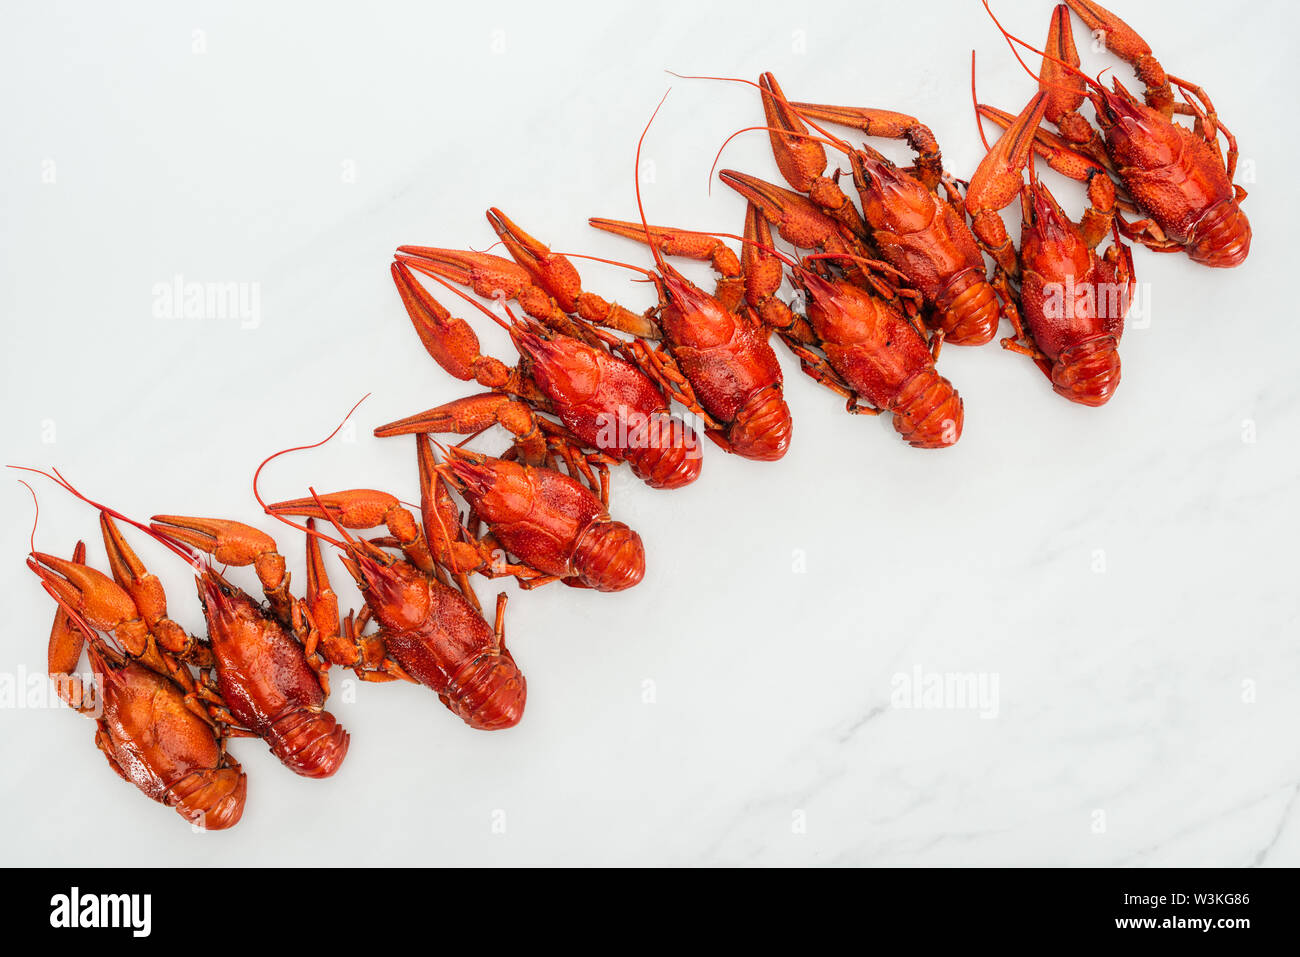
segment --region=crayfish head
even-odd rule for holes
[[[1104,132],[1108,152],[1118,166],[1151,169],[1170,165],[1177,160],[1183,148],[1183,142],[1177,127],[1156,110],[1141,102],[1116,79],[1112,89],[1101,88],[1091,90],[1089,94]]]
[[[198,569],[195,580],[199,597],[203,604],[209,633],[227,633],[242,622],[259,622],[263,617],[260,605],[245,592],[230,583],[212,567],[205,566]]]
[[[363,540],[354,539],[349,543],[348,554],[341,559],[363,594],[374,618],[383,628],[404,631],[417,627],[426,619],[429,608],[429,582],[424,573],[414,566]]]
[[[669,264],[664,263],[661,276],[655,278],[662,296],[680,312],[687,314],[713,309],[722,309],[721,305],[711,296],[702,290]]]
[[[935,216],[936,199],[921,182],[881,156],[864,148],[850,154],[851,166],[855,185],[862,203],[864,216],[874,229],[883,229],[902,232],[910,232],[926,227]]]
[[[1085,275],[1090,265],[1091,253],[1074,224],[1065,213],[1049,190],[1038,181],[1027,186],[1028,201],[1027,208],[1028,215],[1022,225],[1021,258],[1024,269],[1048,277],[1063,275]]]
[[[512,336],[520,352],[530,360],[532,374],[539,387],[550,397],[556,397],[576,403],[586,399],[599,388],[601,374],[595,350],[585,344],[567,337],[549,339],[528,330],[512,331]]]
[[[807,317],[822,340],[834,340],[836,331],[859,323],[862,315],[873,308],[873,302],[869,293],[844,281],[831,281],[810,270],[802,270],[792,275],[792,281],[805,293]]]

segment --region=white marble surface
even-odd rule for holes
[[[0,708],[0,859],[7,863],[183,864],[1300,864],[1300,670],[1296,596],[1300,406],[1295,305],[1298,142],[1289,99],[1295,8],[1281,2],[1238,5],[1226,30],[1220,3],[1123,3],[1170,70],[1205,83],[1249,162],[1254,249],[1244,268],[1212,273],[1181,257],[1136,253],[1151,313],[1124,338],[1124,385],[1103,410],[1067,405],[1027,362],[995,348],[946,350],[940,366],[967,399],[967,431],[956,449],[932,454],[906,448],[884,421],[850,418],[782,354],[797,432],[785,461],[762,465],[710,453],[697,485],[657,494],[618,474],[613,510],[644,534],[651,564],[644,584],[623,595],[592,595],[558,587],[513,596],[507,633],[531,686],[525,722],[506,734],[470,732],[420,687],[340,685],[332,706],[354,737],[344,769],[325,783],[294,777],[254,741],[234,746],[251,777],[246,814],[233,833],[199,834],[116,778],[92,745],[92,725],[65,709]],[[969,108],[968,49],[979,46],[981,98],[1018,110],[1032,90],[976,3],[826,8],[666,1],[649,7],[378,4],[345,12],[314,4],[27,5],[7,11],[1,37],[5,462],[58,466],[88,491],[129,513],[223,514],[264,524],[249,493],[252,469],[271,450],[319,438],[367,390],[355,439],[277,462],[265,477],[269,495],[368,485],[417,494],[409,441],[372,439],[371,426],[465,393],[420,350],[388,278],[387,260],[399,242],[486,247],[492,237],[481,213],[495,203],[559,248],[641,261],[638,248],[586,228],[587,215],[632,216],[635,139],[674,70],[750,76],[772,68],[793,97],[887,106],[924,116],[942,142],[948,167],[968,175],[980,155]],[[706,193],[709,164],[725,135],[762,117],[749,87],[678,80],[647,143],[646,209],[654,221],[735,231],[743,204],[723,186]],[[22,564],[33,510],[27,491],[11,480],[2,495],[5,623],[0,672],[41,671],[51,606]],[[153,287],[174,278],[259,284],[259,321],[155,318]],[[81,535],[102,562],[93,512],[43,483],[37,547],[64,554]],[[902,708],[916,670],[924,675],[982,675],[991,698],[975,708]],[[177,618],[201,626],[191,583],[163,550],[140,548],[168,585]],[[648,293],[616,268],[583,266],[589,287],[644,309]],[[727,148],[726,164],[776,178],[763,136],[750,133]],[[1040,41],[1051,4],[1002,2],[1008,25]],[[282,545],[299,570],[303,543],[287,533]],[[1050,179],[1077,212],[1078,191]]]

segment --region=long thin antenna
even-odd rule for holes
[[[645,269],[641,267],[615,260],[590,255],[568,252],[558,252],[555,254],[569,258],[576,258],[603,263],[643,273],[647,277],[653,279],[654,275],[653,271]]]
[[[991,147],[986,137],[982,122],[976,90],[976,51],[972,48],[971,55],[971,93],[975,119],[979,135],[987,153],[991,151]]]
[[[770,127],[752,127],[739,131],[726,140],[715,157],[714,169],[718,163],[722,151],[734,136],[744,132],[760,129],[786,136],[810,139],[822,143],[847,154],[852,152],[852,147],[848,142],[837,137],[814,120],[801,113],[782,95],[778,97],[775,91],[765,88],[760,84],[744,78],[736,77],[689,75],[684,75],[666,70],[671,75],[684,79],[697,79],[745,84],[758,89],[763,96],[770,96],[782,102],[804,122],[816,130],[824,139],[810,134]]]
[[[685,79],[699,79],[746,84],[760,90],[761,94],[768,95],[785,103],[799,118],[828,139],[835,142],[841,151],[848,152],[851,148],[847,143],[828,131],[814,120],[799,112],[783,95],[779,97],[774,91],[766,89],[758,83],[744,78],[715,76],[687,76],[667,71],[672,75]],[[784,135],[805,136],[809,135],[778,129],[772,130]]]
[[[355,411],[372,393],[366,393],[354,405],[335,429],[323,439],[311,444],[283,449],[269,456],[258,466],[253,478],[253,492],[255,498],[265,513],[290,526],[311,535],[316,536],[338,547],[348,547],[344,544],[314,529],[310,529],[274,512],[266,503],[260,494],[258,486],[259,478],[263,468],[274,459],[290,452],[313,449],[325,444],[337,435]]]
[[[39,520],[40,506],[35,492],[31,485],[24,480],[19,479],[20,484],[26,487],[32,496],[35,508],[35,514],[31,531],[29,543],[31,552],[35,553],[34,536]]]
[[[84,495],[71,484],[57,468],[52,469],[52,474],[35,468],[11,465],[7,467],[39,474],[51,480],[78,499],[88,504],[99,511],[139,529],[168,548],[197,570],[202,568],[202,560],[198,553],[179,540],[146,524],[137,521]]]
[[[657,265],[662,273],[666,273],[667,267],[653,239],[644,211],[642,200],[640,183],[641,155],[643,142],[653,122],[671,90],[669,87],[659,102],[642,132],[637,145],[635,162],[634,181],[637,204],[639,213],[647,241]]]
[[[832,148],[847,154],[853,151],[852,146],[843,140],[811,133],[795,131],[788,131],[780,128],[760,125],[741,128],[729,135],[718,150],[710,170],[710,188],[714,173],[720,161],[722,153],[730,142],[743,133],[754,131],[764,131],[794,138],[806,139]]]

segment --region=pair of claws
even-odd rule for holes
[[[151,632],[157,635],[166,652],[185,655],[192,649],[192,638],[166,617],[166,600],[156,576],[148,572],[107,514],[100,517],[113,578],[79,560],[69,560],[41,552],[33,552],[27,563],[62,604],[82,615],[97,630],[112,632],[129,655],[138,656],[144,652]],[[159,514],[149,524],[153,531],[199,548],[224,564],[255,567],[267,597],[278,614],[288,615],[287,575],[270,536],[243,523]]]
[[[616,339],[599,335],[590,324],[620,331],[640,338],[657,339],[662,335],[655,321],[644,313],[637,313],[583,289],[580,276],[570,261],[521,229],[496,207],[486,212],[489,223],[514,260],[489,254],[434,247],[404,245],[398,248],[392,274],[409,309],[419,291],[410,280],[408,268],[470,288],[485,299],[515,301],[526,313],[552,330],[590,343],[594,336],[607,345]],[[427,331],[445,335],[453,321],[446,309],[421,297],[418,306],[429,313]],[[466,350],[472,345],[477,353],[477,337],[452,344],[453,358],[470,358]],[[467,374],[458,376],[465,380],[475,376]],[[422,331],[426,347],[431,344]],[[464,336],[456,326],[455,335]]]
[[[56,600],[84,618],[94,629],[112,633],[123,650],[132,657],[140,657],[149,649],[151,635],[167,654],[184,657],[194,654],[196,640],[167,616],[166,598],[157,577],[148,571],[106,513],[100,517],[112,577],[84,563],[84,546],[73,561],[43,552],[33,552],[27,562]],[[271,536],[247,524],[229,520],[158,514],[148,525],[154,533],[199,549],[223,565],[253,566],[273,614],[283,622],[292,621],[294,600],[289,592],[289,574]],[[355,491],[320,498],[332,516],[326,516],[314,499],[302,499],[269,506],[275,514],[332,517],[348,528],[368,528],[384,524],[398,500],[379,492]],[[315,577],[309,563],[309,578]]]

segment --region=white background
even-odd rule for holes
[[[1222,272],[1136,250],[1150,321],[1123,339],[1124,382],[1109,406],[1090,410],[1061,400],[1028,361],[990,347],[945,350],[940,366],[966,399],[966,434],[951,451],[910,450],[883,419],[851,418],[782,351],[795,440],[783,462],[758,464],[709,451],[701,479],[686,490],[656,493],[617,472],[612,510],[644,535],[650,570],[634,591],[610,596],[557,587],[511,596],[507,635],[531,690],[524,723],[507,733],[471,732],[421,687],[337,682],[331,707],[354,736],[343,770],[328,782],[294,777],[253,740],[234,744],[250,778],[245,819],[231,832],[201,835],[115,777],[92,743],[93,725],[64,708],[0,708],[0,861],[18,864],[441,863],[1300,864],[1296,563],[1297,510],[1296,136],[1292,105],[1293,6],[1171,2],[1122,5],[1171,71],[1204,84],[1241,143],[1255,245],[1244,267]],[[738,231],[744,204],[724,185],[707,194],[708,167],[726,134],[763,116],[751,87],[668,78],[663,69],[752,77],[771,68],[793,99],[882,106],[918,114],[936,131],[949,169],[968,177],[981,155],[969,107],[969,49],[979,48],[980,98],[1018,111],[1033,91],[977,3],[822,6],[662,2],[646,5],[372,4],[343,11],[316,4],[27,5],[7,12],[1,38],[5,462],[59,467],[89,493],[136,517],[162,512],[234,516],[276,533],[301,584],[302,540],[260,515],[249,490],[253,468],[271,450],[321,438],[365,391],[354,440],[279,460],[263,476],[271,497],[366,485],[417,496],[412,440],[371,438],[372,426],[467,393],[421,350],[387,274],[398,243],[487,247],[486,207],[496,204],[556,248],[645,262],[641,248],[587,228],[588,215],[632,218],[634,141],[665,87],[675,87],[647,140],[645,202],[652,222]],[[33,511],[26,489],[2,485],[5,620],[0,670],[12,680],[42,671],[52,605],[23,566]],[[185,280],[260,284],[261,323],[154,318],[154,285]],[[995,676],[997,714],[891,707],[894,676],[914,671]],[[43,482],[37,548],[65,555],[80,536],[102,564],[94,512]],[[193,586],[170,554],[146,541],[139,552],[168,584],[174,616],[201,628]],[[624,269],[581,265],[588,287],[641,310],[652,300]],[[728,148],[722,164],[777,179],[764,135],[747,133]],[[1050,3],[999,3],[1008,26],[1041,43]],[[1084,48],[1085,63],[1133,82],[1127,66]],[[1059,196],[1077,213],[1078,188],[1051,176]]]

